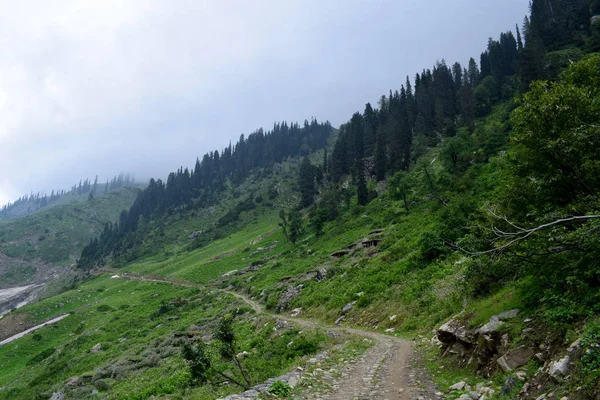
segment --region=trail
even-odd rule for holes
[[[358,361],[352,364],[347,364],[341,372],[341,378],[334,383],[334,392],[317,397],[324,400],[431,400],[440,398],[435,394],[436,389],[423,370],[414,366],[415,358],[414,345],[411,341],[393,336],[352,328],[333,326],[282,314],[273,314],[265,310],[260,304],[244,295],[233,291],[222,289],[216,289],[221,292],[233,296],[247,304],[257,313],[272,316],[308,328],[318,328],[335,332],[345,332],[375,340],[375,345],[368,349]],[[121,278],[149,282],[166,283],[178,286],[189,287],[206,287],[192,282],[152,277],[141,277],[129,274]],[[312,395],[308,398],[315,399]]]

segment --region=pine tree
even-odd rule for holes
[[[364,167],[362,160],[358,160],[356,165],[357,181],[357,190],[358,204],[362,206],[368,204],[368,192],[366,184],[365,176]]]
[[[314,201],[314,197],[316,194],[315,179],[314,170],[312,165],[309,159],[305,156],[302,161],[299,172],[298,184],[301,194],[301,200],[300,204],[302,208],[310,206]]]
[[[377,129],[377,134],[375,154],[375,165],[376,177],[377,181],[381,181],[385,179],[387,164],[386,149],[385,130],[381,127]]]

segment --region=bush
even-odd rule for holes
[[[281,397],[288,398],[292,391],[292,387],[288,384],[284,382],[280,381],[276,381],[269,387],[268,392],[278,397]]]
[[[26,365],[28,366],[36,364],[46,359],[52,355],[57,350],[54,348],[49,348],[39,353],[27,361]]]
[[[584,383],[584,387],[588,394],[595,398],[600,394],[600,320],[597,320],[590,324],[581,339],[581,348],[584,351],[578,366],[578,371]]]

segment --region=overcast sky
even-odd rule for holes
[[[436,60],[466,63],[471,55],[477,59],[490,38],[521,23],[527,12],[528,0],[483,1],[479,0],[251,0],[40,0],[4,2],[0,10],[0,205],[31,191],[68,188],[82,178],[98,176],[101,182],[121,171],[131,172],[138,178],[163,177],[180,166],[192,166],[196,158],[209,150],[219,149],[260,127],[271,128],[274,121],[302,121],[312,117],[333,122],[334,127],[346,121],[367,102],[375,104],[380,95],[399,87],[407,76],[431,67]]]

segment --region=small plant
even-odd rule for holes
[[[288,398],[292,391],[292,387],[288,384],[284,382],[280,381],[276,381],[269,387],[268,391],[269,393],[281,398]]]

